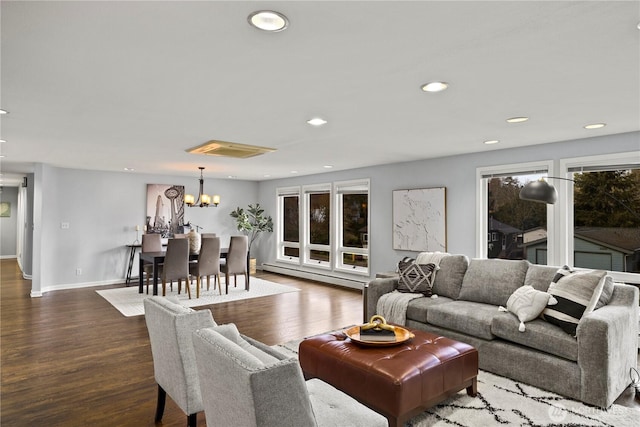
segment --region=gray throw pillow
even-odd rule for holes
[[[421,293],[426,296],[431,296],[434,278],[437,267],[434,263],[424,264],[417,264],[414,259],[405,256],[398,264],[399,279],[397,289],[399,292],[412,293]]]

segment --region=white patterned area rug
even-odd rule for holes
[[[229,289],[229,294],[225,294],[225,288],[223,283],[221,296],[218,289],[214,290],[212,282],[210,290],[201,289],[200,298],[196,298],[195,280],[191,288],[193,298],[189,299],[183,285],[181,295],[177,294],[177,283],[172,284],[175,291],[171,292],[167,284],[167,297],[172,296],[177,297],[181,304],[187,307],[195,307],[228,302],[299,291],[299,289],[257,278],[251,276],[249,292],[244,290],[244,282],[242,278],[238,278],[238,287],[231,285]],[[95,291],[110,303],[126,317],[144,315],[143,300],[152,294],[138,294],[138,285],[128,287]],[[159,294],[163,293],[162,288],[159,284]]]
[[[480,371],[478,377],[478,393],[475,398],[468,396],[466,390],[462,390],[451,398],[415,417],[407,423],[405,427],[484,427],[495,426],[576,427],[580,426],[631,427],[640,425],[640,410],[617,405],[613,405],[606,411],[580,402],[484,371]],[[296,358],[299,340],[275,346],[274,347],[286,354]]]

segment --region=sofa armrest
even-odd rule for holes
[[[363,313],[364,317],[363,319],[365,323],[369,322],[371,317],[376,314],[376,308],[378,300],[384,294],[389,293],[396,289],[398,284],[398,277],[393,278],[378,278],[371,281],[365,285],[363,293],[363,304],[364,302]]]
[[[577,329],[578,351],[578,363],[581,370],[582,400],[589,403],[605,408],[610,406],[619,395],[628,385],[630,368],[637,366],[638,306],[639,293],[637,287],[620,284],[616,284],[609,304],[585,316],[580,322]]]

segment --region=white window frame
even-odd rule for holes
[[[276,259],[281,262],[289,263],[299,265],[301,264],[301,257],[294,257],[284,255],[285,248],[298,248],[300,255],[300,241],[302,237],[299,233],[299,243],[294,242],[284,241],[284,198],[288,196],[298,196],[298,204],[299,224],[301,224],[300,215],[302,215],[301,190],[300,186],[295,186],[293,187],[284,187],[276,189],[277,197],[277,254]]]
[[[551,180],[558,192],[558,205],[559,233],[563,238],[559,240],[559,265],[574,265],[574,187],[573,182],[562,180]],[[559,175],[551,175],[571,179],[574,173],[569,170],[582,167],[586,168],[598,166],[609,167],[634,165],[640,169],[640,151],[561,159],[559,165]],[[631,283],[640,283],[640,274],[614,271],[608,272],[615,281]]]
[[[482,167],[476,168],[476,181],[477,185],[476,196],[476,256],[479,258],[487,258],[488,237],[488,189],[487,181],[491,175],[498,176],[503,176],[506,174],[521,174],[529,172],[542,173],[546,172],[548,176],[556,176],[554,173],[554,162],[551,160],[543,161],[513,164]],[[551,266],[556,254],[555,245],[551,243],[557,234],[554,225],[554,213],[550,206],[553,205],[547,205],[547,261]]]
[[[334,256],[332,250],[334,231],[334,210],[331,206],[328,212],[329,218],[329,236],[330,240],[329,245],[313,244],[310,241],[310,221],[309,217],[310,211],[310,196],[313,194],[328,193],[330,202],[333,203],[333,198],[331,197],[332,189],[331,183],[321,183],[323,184],[306,185],[302,187],[303,199],[303,208],[301,213],[303,217],[301,232],[304,232],[300,239],[304,241],[303,246],[302,264],[306,266],[327,270],[331,270]],[[317,250],[329,253],[329,261],[311,260],[311,250]]]
[[[355,180],[335,182],[333,186],[334,197],[335,223],[334,253],[332,257],[334,261],[334,269],[338,271],[368,276],[370,269],[369,245],[365,248],[346,247],[342,245],[344,232],[342,223],[343,213],[343,194],[355,193],[360,194],[367,193],[367,225],[370,229],[370,179],[362,179],[360,180]],[[367,267],[354,266],[343,263],[343,254],[355,254],[364,256],[368,259]]]

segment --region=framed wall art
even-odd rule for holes
[[[163,238],[168,238],[177,233],[183,233],[184,223],[184,186],[160,184],[147,184],[147,205],[146,228],[146,233],[161,233]]]
[[[447,248],[446,241],[446,191],[445,187],[401,190],[393,190],[393,249],[421,252],[433,252],[437,251],[446,252]]]

